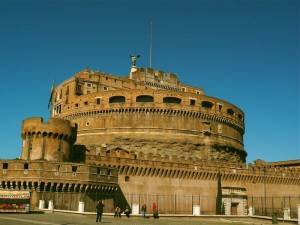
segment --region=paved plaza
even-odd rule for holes
[[[256,219],[247,217],[238,218],[234,217],[219,218],[217,217],[161,217],[158,219],[148,218],[150,219],[144,219],[140,217],[132,217],[128,219],[124,216],[121,218],[114,218],[110,215],[104,215],[101,224],[112,225],[180,225],[226,225],[231,224],[260,225],[272,224],[271,220]],[[87,215],[55,212],[53,213],[47,212],[45,213],[15,214],[0,214],[0,225],[68,225],[96,225],[95,219],[95,215]],[[297,222],[293,223],[289,223],[280,221],[278,221],[278,224],[297,224]]]

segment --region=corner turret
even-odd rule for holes
[[[43,122],[43,119],[39,117],[35,118],[30,118],[23,120],[22,129],[22,152],[21,159],[28,160],[36,160],[45,159],[43,160],[62,162],[69,161],[70,157],[69,156],[77,137],[77,124],[71,124],[71,122],[67,120],[56,118],[52,118],[47,122]]]

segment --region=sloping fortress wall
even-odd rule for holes
[[[179,83],[178,76],[171,74],[165,74],[161,71],[156,71],[152,69],[139,69],[127,77],[119,77],[86,69],[56,87],[53,102],[52,117],[57,118],[64,118],[78,125],[77,143],[89,148],[93,146],[115,148],[119,147],[130,152],[159,154],[176,155],[198,159],[238,162],[245,162],[247,154],[243,145],[244,123],[244,113],[237,107],[225,101],[204,95],[203,89]]]

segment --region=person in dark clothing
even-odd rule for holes
[[[130,209],[128,207],[127,205],[124,211],[125,214],[127,218],[130,218]]]
[[[101,223],[102,216],[103,212],[104,205],[101,200],[100,202],[99,200],[99,202],[96,207],[97,213],[96,221],[97,223]]]
[[[143,218],[146,218],[146,213],[147,209],[146,204],[143,204],[142,208],[141,209]]]

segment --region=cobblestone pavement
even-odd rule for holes
[[[215,217],[211,218],[203,217],[161,217],[158,219],[148,218],[150,219],[144,219],[140,217],[132,217],[128,219],[124,216],[121,218],[114,218],[110,215],[104,215],[101,224],[112,225],[116,224],[117,225],[226,225],[230,224],[261,225],[272,224],[272,220],[264,220],[249,218],[248,217],[242,218],[234,218],[230,217],[226,218],[219,218]],[[55,212],[53,213],[19,214],[0,214],[0,225],[66,225],[98,225],[95,221],[95,215],[87,215],[64,213]],[[278,224],[283,224],[287,225],[292,223],[283,223],[278,220]]]

